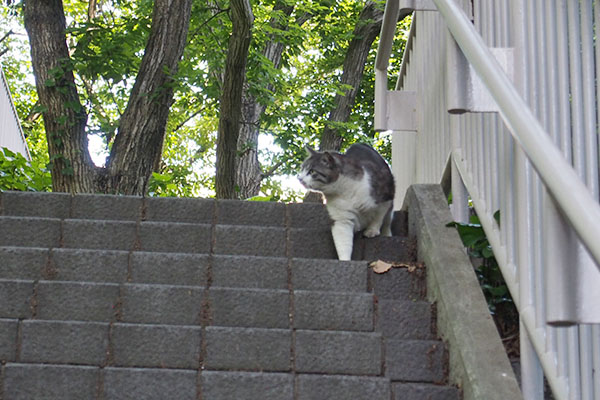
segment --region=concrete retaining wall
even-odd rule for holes
[[[523,398],[509,361],[489,311],[472,266],[456,230],[445,226],[453,220],[440,185],[413,185],[408,189],[403,208],[408,211],[409,218],[408,225],[409,235],[418,239],[418,259],[426,264],[428,292],[429,299],[437,304],[438,331],[443,340],[448,343],[450,368],[449,375],[450,383],[458,385],[463,391],[463,400],[503,400]]]

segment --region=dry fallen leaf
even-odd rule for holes
[[[388,271],[392,268],[406,268],[409,273],[413,273],[415,271],[419,268],[423,268],[421,263],[391,263],[380,260],[378,260],[370,263],[369,265],[375,273],[380,274],[386,273]]]
[[[370,262],[370,267],[372,267],[374,272],[378,274],[382,274],[388,271],[392,268],[392,264],[388,263],[385,262],[381,260],[378,260],[371,263]]]

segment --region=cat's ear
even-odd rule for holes
[[[335,157],[329,152],[328,153],[327,151],[323,153],[323,159],[325,163],[331,167],[333,167],[336,163]]]
[[[308,156],[312,156],[318,153],[318,152],[308,145],[306,145],[305,148],[308,155]]]

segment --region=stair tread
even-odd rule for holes
[[[101,366],[196,369],[200,367],[200,350],[204,347],[203,366],[208,369],[271,371],[289,372],[294,368],[290,362],[293,348],[296,371],[310,373],[362,375],[380,376],[383,356],[381,334],[377,332],[324,331],[298,329],[294,333],[289,329],[245,328],[215,326],[179,325],[66,321],[32,320],[0,320],[0,327],[7,326],[12,328],[12,341],[17,342],[17,323],[20,327],[20,350],[4,359],[8,362],[61,364]],[[431,346],[443,346],[436,341],[406,341],[402,355],[407,360],[431,357]],[[1,343],[8,341],[3,334]]]
[[[12,232],[10,236],[0,237],[0,247],[13,247],[62,248],[88,250],[162,252],[194,254],[240,255],[253,256],[286,257],[318,259],[337,259],[336,253],[329,229],[313,229],[242,225],[215,225],[205,224],[197,224],[178,222],[121,221],[85,219],[64,219],[28,217],[0,216],[0,231]],[[414,259],[412,240],[405,237],[379,237],[366,239],[357,235],[354,240],[353,260],[375,260],[379,258],[387,260],[410,261]],[[35,236],[31,237],[31,232],[36,232]],[[382,248],[389,249],[384,252]]]

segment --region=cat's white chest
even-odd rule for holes
[[[372,212],[378,207],[370,193],[370,179],[369,175],[365,173],[360,180],[353,179],[346,177],[341,177],[336,183],[335,194],[326,195],[327,201],[327,209],[333,221],[346,220],[351,220],[354,224],[354,232],[359,231],[365,228],[369,223],[372,218]]]

